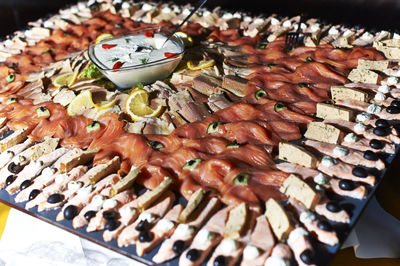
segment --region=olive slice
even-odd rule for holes
[[[267,96],[267,94],[264,90],[260,89],[261,90],[257,90],[255,93],[255,99],[258,100],[263,97]]]
[[[274,106],[274,111],[277,112],[281,112],[281,111],[286,109],[285,105],[281,102],[277,102]]]
[[[248,184],[249,178],[250,180],[250,175],[246,173],[241,173],[235,177],[233,181],[233,184],[236,185],[243,186],[247,186]]]
[[[182,170],[192,170],[194,169],[199,165],[202,160],[200,158],[197,158],[189,160],[186,164],[182,166]]]
[[[231,143],[226,145],[226,148],[230,149],[235,148],[239,148],[240,146],[240,144],[235,140]]]
[[[156,150],[164,148],[164,145],[161,143],[157,141],[155,141],[147,140],[146,142],[148,146],[152,147],[154,149],[158,149]]]
[[[212,124],[211,122],[207,128],[207,131],[206,131],[208,134],[213,133],[218,131],[219,127],[221,124],[221,122],[213,122]]]

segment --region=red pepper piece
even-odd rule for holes
[[[153,38],[154,36],[154,35],[153,31],[149,30],[147,31],[145,31],[144,34],[147,38]]]
[[[165,52],[164,55],[165,57],[170,58],[177,58],[178,56],[178,54],[174,53]]]
[[[103,44],[102,47],[104,49],[109,49],[113,48],[117,46],[117,44]]]
[[[117,70],[122,67],[124,63],[123,63],[119,61],[117,61],[113,66],[113,72],[119,71]]]

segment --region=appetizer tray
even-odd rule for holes
[[[255,16],[240,12],[231,13],[217,8],[213,10],[201,9],[175,37],[175,43],[164,51],[154,43],[166,39],[159,29],[172,30],[190,11],[191,5],[179,6],[172,3],[92,0],[62,9],[60,13],[29,23],[30,27],[6,38],[0,45],[0,201],[23,212],[145,264],[184,265],[224,265],[328,265],[349,234],[379,185],[400,149],[400,35],[385,31],[373,32],[357,27],[321,24],[317,19],[299,17]],[[131,87],[129,70],[151,79],[149,73],[157,74],[156,82],[138,83],[129,90],[113,85],[125,79],[121,86]],[[96,50],[110,67],[89,60]],[[128,43],[137,41],[137,36],[145,40],[131,52]],[[129,57],[148,55],[131,63]],[[300,27],[300,39],[288,37],[297,35]],[[119,53],[107,53],[118,47]]]

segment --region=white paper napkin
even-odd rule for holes
[[[19,266],[23,265],[58,266],[119,266],[141,266],[144,265],[98,245],[78,237],[73,234],[35,218],[11,208],[7,221],[0,243],[0,266]]]

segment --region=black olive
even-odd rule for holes
[[[324,220],[323,221],[319,221],[318,223],[318,227],[322,230],[329,232],[333,230],[333,229],[330,223]]]
[[[386,112],[390,114],[399,114],[400,112],[400,108],[396,106],[389,106],[386,108]]]
[[[218,127],[219,123],[218,122],[214,122],[212,126],[213,129],[216,129]]]
[[[198,260],[200,258],[200,254],[199,250],[195,249],[191,249],[187,252],[186,257],[186,258],[193,262]]]
[[[45,107],[42,106],[40,107],[39,108],[41,112],[45,112],[46,111]]]
[[[188,163],[188,165],[192,166],[196,161],[194,160],[190,160]]]
[[[387,128],[383,127],[377,127],[373,129],[373,133],[378,136],[387,136],[389,134],[389,130],[388,132]]]
[[[37,196],[40,192],[41,191],[37,189],[33,189],[35,190],[32,190],[28,197],[29,201],[32,200],[37,197]]]
[[[400,101],[399,100],[395,100],[391,102],[391,106],[400,107]]]
[[[363,157],[368,160],[371,161],[377,161],[379,159],[376,153],[370,150],[368,150],[364,152],[364,156]]]
[[[8,186],[12,183],[14,182],[15,178],[13,175],[11,175],[7,177],[6,182],[6,186]]]
[[[120,224],[118,221],[114,220],[108,220],[106,224],[105,225],[105,230],[113,231],[114,230],[118,228]]]
[[[58,203],[64,200],[64,195],[56,193],[51,195],[50,195],[47,200],[47,202],[53,204]]]
[[[353,175],[357,177],[364,178],[368,176],[368,174],[366,170],[364,168],[356,166],[356,167],[353,168],[352,173]]]
[[[134,228],[138,231],[143,231],[147,229],[149,225],[148,221],[147,220],[144,220],[140,221],[138,225]]]
[[[108,220],[112,220],[118,217],[118,213],[117,212],[113,210],[111,210],[103,212],[103,215],[104,219]]]
[[[372,139],[369,144],[370,146],[371,147],[378,150],[383,149],[384,145],[383,144],[380,140],[374,139]]]
[[[23,181],[20,186],[20,190],[23,190],[30,186],[32,183],[32,181],[28,179],[28,180]]]
[[[9,173],[10,172],[16,174],[17,174],[22,171],[23,167],[21,165],[17,164],[16,164],[13,162],[11,162],[8,166]]]
[[[349,180],[341,180],[340,182],[339,180],[339,185],[340,189],[347,191],[351,191],[355,189],[355,185],[353,181]]]
[[[89,211],[84,214],[84,218],[88,221],[92,220],[90,219],[92,218],[96,215],[96,211],[90,210],[92,211]]]
[[[149,242],[153,240],[153,234],[150,232],[146,230],[147,231],[144,231],[140,232],[139,237],[139,241],[142,242]]]
[[[175,241],[172,248],[175,253],[178,254],[183,253],[181,252],[185,249],[186,243],[184,241],[180,240],[176,241]]]
[[[78,213],[78,209],[77,207],[73,205],[70,205],[64,209],[64,218],[68,220],[72,220]]]
[[[227,258],[225,256],[221,255],[220,255],[216,257],[213,264],[215,266],[225,266],[227,263]]]
[[[375,126],[380,127],[390,127],[390,126],[387,120],[383,119],[378,119],[377,121],[376,119]]]
[[[300,258],[304,263],[308,265],[313,264],[314,264],[314,253],[311,249],[307,249],[305,250],[300,254]]]
[[[336,213],[341,211],[342,209],[340,205],[337,202],[331,201],[326,204],[326,208],[331,212]]]

